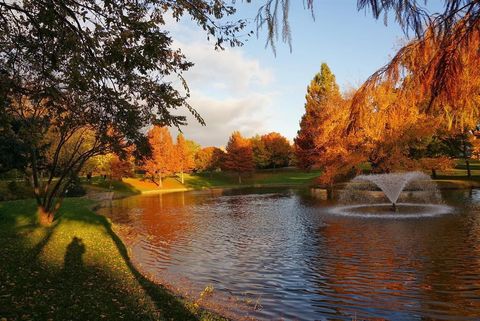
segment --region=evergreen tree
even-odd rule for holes
[[[326,63],[322,63],[320,72],[316,74],[307,89],[305,108],[305,113],[302,117],[300,124],[300,128],[295,139],[295,151],[299,167],[305,169],[310,169],[315,166],[322,152],[322,148],[320,148],[316,142],[321,134],[323,122],[329,121],[330,114],[330,110],[343,101],[334,75]]]

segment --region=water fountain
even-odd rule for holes
[[[331,211],[333,214],[365,217],[398,218],[435,216],[452,212],[452,208],[442,204],[441,196],[435,182],[427,175],[421,172],[404,172],[398,173],[360,175],[351,180],[340,195],[340,202],[341,206],[334,207]]]

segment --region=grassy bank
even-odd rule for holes
[[[0,319],[15,320],[196,320],[220,320],[221,318],[207,312],[196,309],[194,305],[176,297],[166,289],[149,281],[138,272],[129,260],[126,248],[113,231],[109,221],[105,217],[97,215],[90,210],[93,202],[83,199],[67,199],[61,209],[61,217],[52,227],[39,227],[35,221],[35,203],[29,200],[4,202],[0,203],[0,273]]]
[[[442,171],[438,171],[437,175],[435,180],[440,188],[445,189],[461,189],[476,188],[480,188],[480,160],[470,160],[470,169],[471,175],[469,178],[468,175],[467,167],[464,160],[459,160],[454,168]]]
[[[295,169],[281,169],[274,171],[270,170],[258,171],[252,174],[242,176],[242,184],[238,184],[238,174],[221,172],[207,173],[200,173],[185,176],[185,185],[190,188],[197,189],[219,187],[239,187],[262,186],[280,186],[309,185],[322,173],[319,171],[306,172]]]
[[[163,192],[178,191],[196,189],[219,188],[253,187],[256,186],[295,186],[308,185],[313,183],[314,179],[320,175],[320,171],[305,172],[295,169],[282,169],[274,171],[270,170],[260,171],[250,174],[242,176],[242,184],[238,184],[238,176],[234,173],[221,172],[188,174],[184,174],[184,184],[180,184],[180,178],[175,176],[164,178],[162,188],[150,181],[137,178],[125,178],[121,181],[111,181],[100,178],[95,178],[89,183],[84,182],[86,189],[93,193],[98,192],[113,191],[116,198],[121,197],[150,192]]]

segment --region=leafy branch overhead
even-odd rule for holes
[[[173,47],[171,36],[165,29],[167,15],[177,20],[186,14],[213,38],[216,46],[242,44],[235,36],[245,25],[244,21],[224,24],[221,19],[234,13],[236,9],[222,1],[121,0],[35,0],[13,1],[1,0],[0,5],[0,105],[2,117],[2,133],[7,141],[21,142],[16,154],[23,160],[14,161],[2,158],[2,169],[18,168],[25,171],[32,180],[39,205],[47,212],[51,212],[58,203],[56,199],[61,197],[70,177],[75,176],[88,158],[113,151],[123,156],[128,147],[134,145],[136,154],[148,154],[148,141],[143,129],[150,124],[177,126],[187,125],[185,111],[189,112],[203,125],[203,119],[188,102],[189,91],[182,74],[192,66],[181,51]],[[184,88],[177,88],[173,83],[178,79]],[[45,174],[50,177],[45,181],[38,178]]]

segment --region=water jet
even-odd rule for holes
[[[397,212],[397,208],[396,203],[392,203],[392,210],[393,212]]]
[[[340,206],[337,206],[330,211],[334,214],[368,217],[400,218],[434,216],[452,212],[450,207],[443,205],[440,193],[434,181],[427,175],[421,172],[415,171],[413,172],[405,172],[381,174],[359,175],[350,181],[340,195]]]

